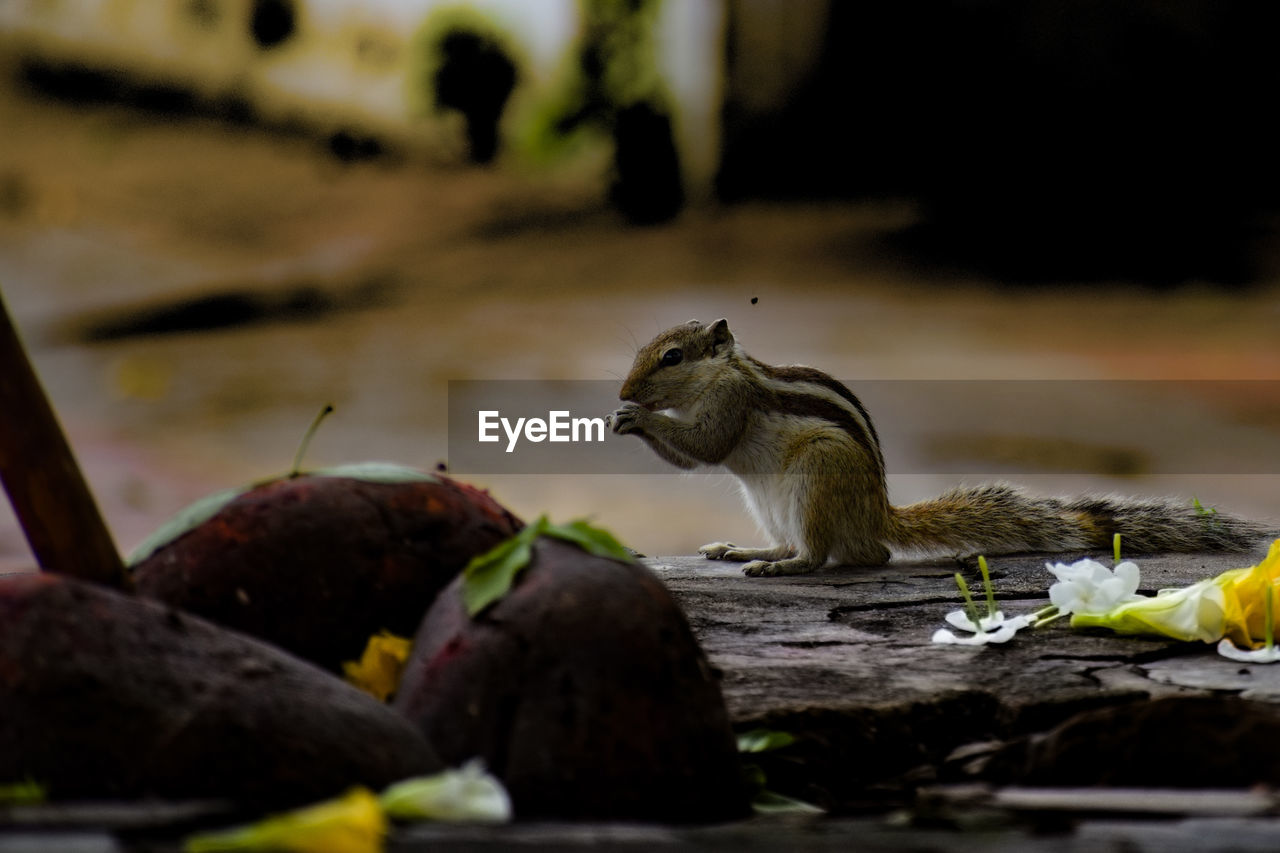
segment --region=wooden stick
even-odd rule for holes
[[[102,517],[31,364],[0,295],[0,477],[40,568],[121,589],[130,589],[131,582]]]

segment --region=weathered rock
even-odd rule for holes
[[[370,635],[385,629],[401,635],[412,635],[434,597],[476,554],[484,552],[519,529],[521,522],[484,492],[445,477],[426,477],[398,482],[377,482],[346,476],[302,476],[263,483],[227,502],[215,515],[147,556],[134,567],[137,592],[266,640],[336,672],[344,661],[358,659]]]
[[[918,786],[940,779],[955,781],[978,779],[986,761],[1003,743],[1052,729],[1081,712],[1196,691],[1233,692],[1274,701],[1280,696],[1280,668],[1242,664],[1219,658],[1211,645],[1070,628],[1066,619],[1020,634],[1007,645],[978,647],[942,646],[929,642],[947,612],[962,606],[953,576],[960,567],[954,560],[898,561],[876,568],[837,567],[798,577],[745,578],[737,565],[683,556],[647,560],[680,602],[711,662],[723,672],[722,688],[734,725],[743,730],[762,726],[792,732],[799,742],[778,753],[752,757],[767,771],[769,788],[843,812],[912,803]],[[1185,585],[1262,559],[1269,543],[1260,541],[1257,551],[1245,555],[1201,554],[1140,557],[1142,594]],[[1043,556],[1013,556],[990,559],[997,598],[1006,615],[1027,614],[1048,605],[1049,574]],[[991,744],[971,758],[947,760],[957,749],[979,741]],[[971,587],[979,590],[981,579],[971,567],[964,569]],[[1067,562],[1085,554],[1054,555]]]
[[[962,606],[953,575],[960,567],[953,560],[898,561],[876,568],[833,567],[810,575],[773,578],[744,578],[739,565],[693,557],[662,557],[647,561],[681,604],[709,658],[724,672],[723,691],[733,719],[746,725],[813,708],[834,709],[904,706],[970,692],[995,700],[1024,731],[1045,730],[1081,710],[1077,703],[1107,698],[1120,701],[1142,694],[1160,696],[1183,692],[1173,678],[1152,679],[1149,674],[1194,660],[1219,672],[1223,683],[1196,682],[1201,688],[1245,689],[1225,682],[1243,667],[1216,656],[1211,646],[1156,637],[1120,636],[1104,630],[1074,630],[1062,619],[1038,630],[1021,632],[1009,645],[977,647],[942,646],[929,642],[934,630],[947,626],[943,615]],[[1149,595],[1159,588],[1186,586],[1226,570],[1250,565],[1265,556],[1269,542],[1249,554],[1163,555],[1137,558],[1142,574],[1140,593]],[[1048,588],[1055,578],[1046,571],[1044,556],[1010,556],[989,560],[998,602],[1008,616],[1028,613],[1049,605]],[[975,569],[965,568],[970,587],[980,590],[981,580]],[[1089,556],[1110,559],[1098,554],[1054,555],[1053,561]],[[1256,681],[1269,674],[1249,666]],[[1048,706],[1069,708],[1065,713],[1047,711]]]
[[[517,814],[526,817],[581,817],[712,821],[741,815],[746,810],[739,766],[717,678],[697,644],[680,609],[660,581],[641,566],[588,555],[575,546],[544,537],[536,542],[532,561],[506,596],[473,619],[464,612],[458,581],[441,593],[424,620],[395,703],[453,763],[479,755],[509,788]]]
[[[118,594],[89,584],[46,574],[0,578],[0,780],[33,779],[58,799],[155,796],[167,798],[227,798],[262,807],[304,802],[331,796],[358,782],[379,788],[404,777],[437,770],[441,763],[417,730],[389,708],[320,669],[275,648],[157,603]]]

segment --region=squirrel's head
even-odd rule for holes
[[[694,320],[666,330],[640,349],[619,394],[620,399],[641,405],[652,411],[684,408],[699,396],[708,383],[715,381],[725,357],[734,347],[734,338],[726,319],[720,319],[707,325]]]

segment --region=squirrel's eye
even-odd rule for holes
[[[666,351],[661,358],[661,366],[672,366],[681,362],[683,358],[682,350],[678,348],[673,348]]]

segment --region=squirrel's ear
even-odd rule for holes
[[[713,348],[718,351],[722,345],[731,345],[734,341],[734,337],[728,326],[727,319],[722,318],[708,326],[707,331],[711,339]]]

